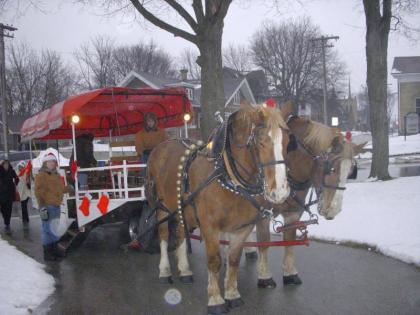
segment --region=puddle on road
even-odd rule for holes
[[[418,165],[414,165],[416,166],[407,166],[399,167],[397,171],[398,173],[397,177],[402,177],[419,176],[420,174],[420,166]],[[392,174],[391,175],[392,177]]]
[[[408,165],[390,164],[389,167],[389,172],[391,177],[403,177],[420,176],[420,166],[419,164],[413,165]],[[370,172],[370,165],[361,165],[358,170],[358,175],[356,180],[349,180],[349,182],[361,182],[365,181],[368,177]]]

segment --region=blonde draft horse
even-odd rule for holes
[[[237,287],[238,268],[242,251],[242,244],[255,226],[255,219],[261,214],[250,201],[231,189],[226,189],[222,180],[225,175],[241,189],[246,190],[247,183],[251,186],[260,186],[263,198],[279,204],[286,200],[290,191],[287,180],[285,161],[286,148],[289,142],[289,132],[282,113],[278,109],[274,109],[242,103],[240,109],[229,117],[227,126],[226,145],[230,150],[224,150],[222,160],[226,165],[227,174],[209,182],[209,177],[214,173],[220,160],[209,157],[208,150],[210,146],[200,151],[187,149],[180,140],[170,140],[159,145],[153,150],[149,158],[146,191],[150,206],[158,208],[157,215],[158,221],[175,212],[175,218],[178,223],[176,256],[178,261],[178,267],[181,282],[189,283],[193,280],[187,256],[187,244],[184,232],[185,225],[190,233],[199,226],[204,242],[207,255],[208,275],[208,314],[219,314],[228,312],[230,308],[242,305],[243,301]],[[159,234],[161,253],[159,268],[159,278],[161,282],[172,283],[168,252],[168,222],[159,225]],[[231,233],[233,237],[229,251],[223,298],[218,284],[221,265],[219,242],[220,235],[225,232]],[[182,182],[186,177],[188,192],[182,189]],[[199,191],[190,202],[185,202],[194,191]],[[238,183],[238,177],[242,178],[243,184]]]
[[[289,170],[288,175],[292,193],[284,203],[275,207],[274,215],[283,215],[285,225],[299,220],[304,212],[302,208],[310,187],[314,186],[318,196],[318,213],[330,221],[342,210],[343,195],[347,178],[352,168],[354,156],[362,152],[365,143],[357,145],[347,141],[338,130],[308,119],[292,116],[293,110],[290,101],[283,106],[282,111],[289,117],[288,126],[291,132],[296,138],[298,145],[296,150],[288,153],[287,158]],[[283,285],[298,285],[302,283],[295,266],[293,249],[292,245],[285,247],[282,266],[283,270]],[[268,266],[268,248],[259,247],[258,263],[258,288],[272,288],[276,286]],[[270,241],[270,223],[267,219],[257,223],[257,241]],[[294,240],[296,236],[296,230],[288,230],[283,234],[284,240]]]

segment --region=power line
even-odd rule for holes
[[[4,141],[3,147],[6,158],[8,158],[9,153],[8,142],[8,129],[7,116],[6,93],[6,78],[5,55],[5,46],[4,39],[5,37],[10,38],[14,37],[12,33],[17,30],[17,28],[7,25],[0,23],[0,103],[2,110],[2,115],[3,137],[3,143]]]
[[[329,48],[334,46],[328,43],[329,40],[338,40],[340,36],[322,36],[320,37],[311,39],[311,41],[316,42],[321,41],[323,68],[323,99],[324,97],[323,104],[323,115],[324,125],[328,125],[327,104],[327,78],[326,61],[325,52],[326,48]]]

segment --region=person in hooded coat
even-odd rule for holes
[[[1,212],[3,217],[5,228],[5,232],[9,234],[11,232],[10,227],[11,216],[13,203],[16,198],[16,186],[19,181],[18,177],[12,166],[8,160],[0,161],[0,204]]]
[[[158,123],[156,115],[153,113],[147,113],[144,120],[145,124],[144,129],[138,132],[135,136],[135,146],[137,154],[141,158],[141,162],[146,163],[152,149],[160,143],[168,139],[167,134],[165,130],[158,127]]]
[[[60,220],[60,208],[63,198],[64,193],[69,192],[72,190],[70,186],[65,187],[62,179],[57,170],[58,163],[56,157],[51,152],[48,155],[44,156],[42,160],[43,164],[35,178],[35,196],[37,199],[42,221],[42,243],[44,251],[44,260],[48,261],[55,260],[64,256],[64,252],[60,251],[57,245],[60,238],[58,231]]]

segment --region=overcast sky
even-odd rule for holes
[[[13,24],[19,29],[15,34],[13,41],[23,40],[29,42],[31,46],[37,49],[49,48],[58,51],[66,58],[71,58],[74,51],[80,44],[99,34],[107,34],[116,38],[121,44],[134,43],[139,40],[147,40],[152,39],[176,57],[184,48],[193,46],[181,38],[175,38],[168,33],[145,23],[133,22],[132,18],[122,17],[105,17],[102,11],[91,7],[84,7],[75,4],[70,1],[56,0],[45,0],[41,10],[29,9],[21,16],[17,17],[14,10],[0,13],[0,22]],[[301,0],[299,4],[294,1],[283,1],[289,4],[285,7],[277,10],[270,6],[271,1],[235,0],[228,13],[225,23],[223,42],[225,46],[231,43],[238,44],[247,44],[255,31],[266,21],[277,21],[304,16],[310,16],[314,23],[319,26],[322,32],[327,35],[337,35],[341,38],[334,44],[342,59],[346,62],[351,78],[352,90],[357,91],[361,84],[365,84],[366,78],[365,43],[365,23],[361,0]],[[398,35],[392,35],[389,44],[389,70],[391,70],[392,60],[396,56],[420,55],[420,42],[413,43]],[[410,19],[413,24],[420,28],[420,14],[416,13]],[[390,77],[391,89],[396,90],[396,81]],[[11,44],[8,38],[6,45]]]

